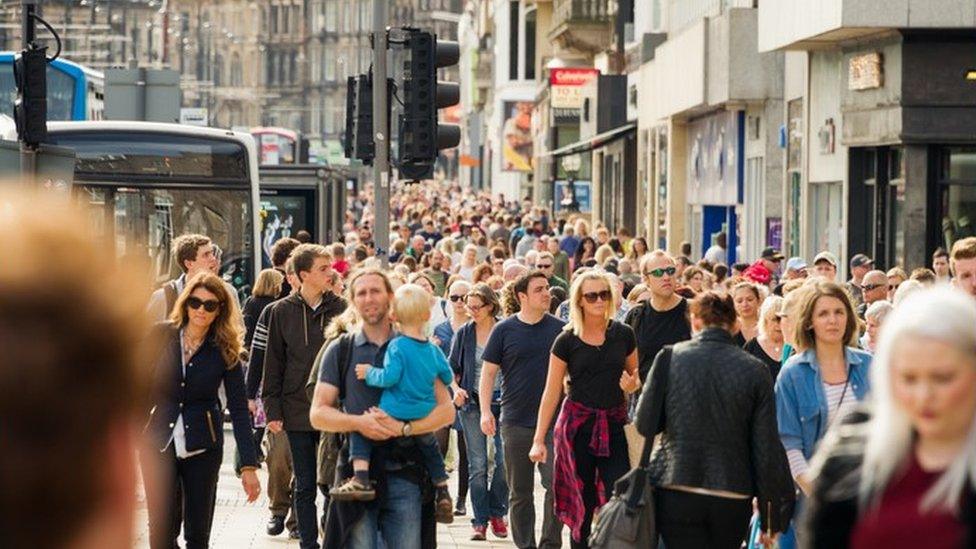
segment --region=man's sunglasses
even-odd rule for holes
[[[670,276],[674,276],[678,270],[673,266],[671,267],[663,268],[659,268],[644,272],[644,276],[651,276],[655,278],[661,278],[666,274]]]
[[[194,297],[189,297],[186,302],[188,307],[192,309],[197,310],[203,307],[206,312],[214,313],[220,308],[220,302],[216,300],[204,300]]]
[[[466,296],[462,295],[450,295],[448,299],[452,302],[457,302],[465,300]]]
[[[871,291],[881,287],[887,286],[887,284],[868,284],[866,285],[862,285],[861,287],[863,291]]]
[[[609,290],[604,290],[599,292],[588,292],[583,294],[583,298],[588,302],[592,304],[596,303],[599,300],[606,301],[610,301],[612,298],[612,292]]]
[[[550,264],[536,264],[536,268],[539,269],[547,269],[552,267],[554,265]]]

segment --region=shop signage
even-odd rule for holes
[[[686,190],[686,200],[688,204],[699,205],[732,206],[738,202],[738,184],[737,167],[740,144],[738,140],[738,112],[728,111],[702,118],[688,124],[688,186]]]
[[[880,52],[872,52],[867,54],[857,55],[852,57],[849,62],[849,90],[862,90],[878,88],[883,85],[883,60]]]
[[[557,68],[550,71],[550,99],[552,108],[581,109],[583,102],[583,86],[598,77],[600,71],[590,68]]]

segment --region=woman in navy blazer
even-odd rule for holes
[[[177,300],[169,321],[158,325],[156,334],[165,343],[155,366],[151,391],[151,410],[146,429],[149,447],[142,454],[143,473],[149,512],[150,544],[153,549],[170,549],[175,546],[179,532],[177,515],[181,509],[187,549],[208,547],[218,475],[223,455],[223,403],[218,395],[220,386],[224,385],[236,442],[243,464],[241,478],[249,502],[256,500],[260,492],[260,484],[256,474],[257,463],[256,450],[251,433],[240,355],[243,347],[243,332],[239,309],[230,305],[232,298],[221,279],[212,273],[201,273],[189,281]]]

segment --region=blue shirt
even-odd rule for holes
[[[429,340],[419,340],[409,337],[401,336],[392,340],[387,347],[383,368],[369,367],[365,380],[367,385],[384,389],[379,404],[381,409],[398,420],[409,421],[420,419],[429,415],[436,405],[434,386],[435,379],[440,378],[443,383],[449,386],[453,380],[453,373],[443,352]]]
[[[577,248],[580,243],[580,239],[574,235],[564,236],[560,243],[560,249],[565,252],[571,258],[575,255]]]
[[[785,450],[800,449],[807,460],[811,458],[819,441],[827,431],[829,410],[815,350],[809,349],[790,358],[779,374],[775,384],[777,420],[781,440]],[[868,372],[872,358],[870,354],[854,348],[845,348],[845,354],[848,367],[850,384],[847,398],[852,397],[861,402],[870,390]]]

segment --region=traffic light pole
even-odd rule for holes
[[[22,0],[21,4],[22,10],[22,27],[23,49],[25,52],[34,47],[36,35],[34,16],[37,8],[37,0]],[[32,183],[36,174],[37,152],[37,147],[21,140],[20,147],[20,164],[21,174],[24,181]]]
[[[373,235],[379,257],[383,268],[388,266],[390,241],[390,181],[389,158],[390,145],[389,138],[387,70],[387,0],[373,0],[373,84],[372,89],[373,97],[372,112],[375,148],[375,156],[373,161],[374,183],[374,209],[375,213]]]

